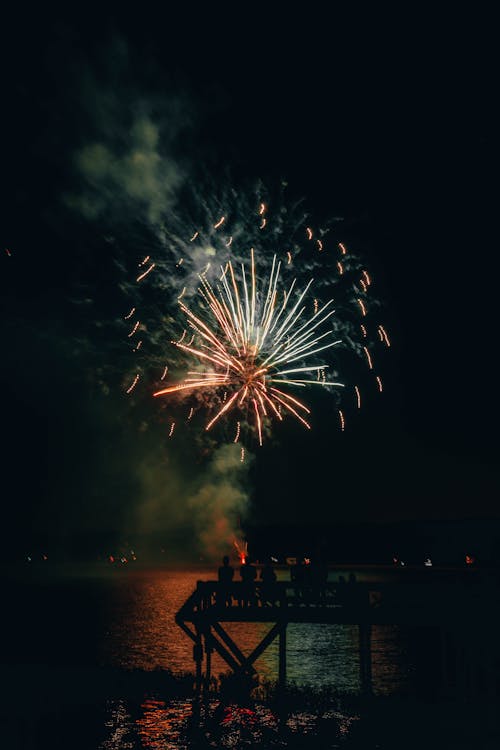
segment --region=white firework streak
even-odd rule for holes
[[[304,388],[308,386],[343,387],[343,383],[318,378],[318,372],[329,368],[326,363],[317,363],[316,355],[341,343],[333,338],[332,329],[321,332],[322,328],[335,313],[331,300],[316,309],[312,317],[307,317],[305,300],[312,283],[312,278],[292,303],[295,279],[283,296],[283,302],[278,302],[278,288],[281,264],[274,255],[269,276],[259,288],[256,272],[254,252],[252,248],[249,277],[241,263],[241,279],[237,280],[231,260],[221,270],[220,282],[214,288],[203,274],[199,276],[201,284],[197,290],[203,301],[197,313],[180,300],[179,306],[195,336],[186,345],[181,340],[171,343],[196,359],[202,369],[188,372],[186,377],[179,383],[157,391],[152,395],[160,396],[182,391],[225,388],[229,396],[206,426],[207,431],[225,414],[231,410],[250,410],[253,415],[260,445],[262,445],[262,421],[272,415],[281,421],[283,412],[291,414],[310,430],[310,424],[303,415],[311,413],[307,406],[280,386]]]

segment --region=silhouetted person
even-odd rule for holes
[[[295,582],[299,582],[301,569],[300,568],[300,564],[296,561],[290,568],[290,577],[291,581]]]
[[[260,591],[262,606],[270,606],[276,603],[276,589],[275,585],[277,578],[275,571],[272,565],[268,561],[261,570],[260,577],[262,584]]]
[[[256,601],[255,592],[255,581],[257,574],[254,566],[245,561],[240,568],[240,575],[242,582],[240,600],[240,606],[250,606],[254,605]]]
[[[303,558],[300,562],[296,562],[291,568],[290,573],[291,579],[295,585],[295,603],[298,604],[302,598],[304,593],[304,586],[306,582],[306,567]]]
[[[346,604],[346,581],[344,576],[339,575],[338,582],[338,586],[336,592],[335,600],[337,604]]]
[[[311,580],[313,595],[314,600],[319,603],[324,601],[326,597],[326,587],[328,576],[328,566],[321,560],[316,561],[310,566]]]
[[[232,606],[232,601],[231,586],[234,575],[234,568],[229,563],[229,557],[225,555],[222,559],[222,566],[219,567],[218,572],[220,603],[226,606]]]
[[[346,592],[346,603],[354,604],[358,603],[359,597],[359,590],[356,590],[356,576],[354,572],[350,572],[348,576],[348,580]]]
[[[310,603],[312,598],[313,592],[312,586],[313,582],[313,571],[311,563],[309,558],[305,558],[302,560],[301,569],[302,591],[302,597],[305,603]]]

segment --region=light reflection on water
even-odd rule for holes
[[[188,747],[186,743],[186,729],[192,716],[192,701],[173,700],[166,702],[153,697],[146,697],[138,708],[135,721],[133,715],[134,711],[125,700],[111,700],[107,702],[105,726],[109,736],[99,746],[99,750],[133,750],[138,747],[144,750],[183,750]]]
[[[178,750],[183,747],[181,740],[181,732],[185,731],[185,727],[192,714],[192,706],[190,701],[166,701],[146,697],[141,706],[142,715],[137,718],[135,723],[142,746],[145,750]]]
[[[317,715],[307,711],[291,713],[283,723],[268,706],[257,704],[251,708],[234,704],[223,705],[214,700],[203,706],[198,740],[201,734],[207,743],[203,747],[232,748],[269,746],[278,747],[299,746],[295,743],[302,738],[307,743],[307,736],[311,737],[321,729],[328,737],[328,747],[336,747],[348,738],[353,724],[359,720],[359,716],[345,714],[335,710],[320,711]],[[105,725],[108,735],[101,743],[98,750],[188,750],[192,746],[199,747],[192,735],[194,702],[177,700],[165,701],[150,697],[145,699],[138,708],[121,700],[107,701]]]
[[[84,664],[89,667],[88,687],[96,702],[95,735],[94,747],[104,750],[189,750],[200,746],[189,735],[196,730],[192,701],[181,691],[162,690],[164,675],[145,677],[144,672],[169,669],[175,674],[194,671],[191,641],[175,623],[175,614],[193,592],[198,580],[214,579],[214,570],[144,570],[130,567],[117,569],[111,566],[77,577],[70,573],[27,584],[19,601],[26,604],[16,630],[11,629],[12,642],[20,644],[28,668],[38,654],[69,677],[64,689],[77,703],[88,688],[78,686]],[[357,704],[346,701],[308,703],[309,686],[331,688],[334,694],[361,694],[357,627],[352,625],[290,624],[287,630],[287,680],[305,688],[282,720],[273,715],[273,701],[254,704],[250,712],[244,705],[211,706],[207,722],[211,746],[223,748],[251,746],[282,747],[352,747],[366,724],[366,716],[359,720]],[[377,626],[372,631],[372,683],[375,696],[396,696],[411,687],[414,651],[408,650],[409,632],[394,626]],[[246,654],[251,653],[273,624],[269,623],[224,623],[224,627]],[[260,677],[276,680],[278,669],[278,643],[276,639],[257,660],[256,665]],[[213,675],[230,671],[226,664],[213,653]],[[96,696],[94,679],[107,680]],[[130,681],[123,674],[129,669],[141,672]],[[33,630],[31,612],[41,613]],[[288,578],[287,571],[277,571],[281,580]],[[236,700],[228,691],[221,700]],[[71,687],[71,669],[75,669],[75,684]],[[372,750],[377,744],[364,744],[364,750]],[[53,750],[48,733],[47,749]],[[67,727],[73,727],[69,713]]]
[[[106,707],[106,718],[104,725],[109,734],[108,738],[100,745],[100,750],[133,750],[134,746],[134,742],[131,738],[132,728],[132,719],[127,710],[124,699],[123,700],[110,701]]]
[[[271,692],[262,689],[249,710],[244,697],[237,698],[229,681],[218,696],[219,705],[212,705],[199,724],[191,697],[191,678],[176,681],[161,672],[154,674],[150,670],[169,669],[174,673],[193,672],[192,642],[175,623],[175,614],[194,589],[198,580],[214,579],[214,570],[182,571],[105,567],[92,569],[32,570],[26,575],[6,579],[4,598],[17,604],[7,612],[3,656],[6,669],[4,715],[11,717],[0,733],[17,731],[17,722],[28,739],[33,736],[35,744],[26,744],[26,750],[67,750],[191,750],[202,747],[287,747],[334,748],[430,747],[427,727],[439,723],[439,747],[461,747],[462,731],[477,732],[478,721],[490,723],[496,733],[497,705],[472,715],[440,701],[434,709],[429,702],[433,686],[439,686],[435,632],[391,626],[372,628],[372,682],[375,698],[361,694],[357,627],[349,626],[290,624],[287,633],[287,680],[306,687],[299,691],[291,687],[283,700],[281,718],[272,712],[280,709]],[[271,626],[263,623],[235,623],[225,625],[246,654],[250,653]],[[278,645],[275,641],[255,664],[262,677],[277,678]],[[214,654],[214,674],[229,671],[226,665]],[[457,726],[458,743],[447,742],[450,728]],[[208,732],[208,737],[198,740],[198,731]],[[387,732],[392,744],[381,743]],[[309,688],[330,687],[323,693]],[[395,744],[391,738],[397,735],[404,739]],[[427,710],[428,720],[422,719],[422,708]],[[367,577],[359,570],[358,581]],[[59,731],[59,745],[53,735]],[[469,747],[481,747],[471,740]]]
[[[163,571],[159,572],[135,572],[124,577],[120,575],[110,583],[110,591],[106,606],[105,620],[108,626],[101,643],[101,660],[107,666],[118,666],[130,669],[143,669],[168,668],[175,672],[192,671],[192,644],[175,623],[175,614],[194,589],[200,577],[200,572]]]
[[[107,626],[100,645],[102,665],[131,669],[152,670],[157,668],[170,669],[175,673],[193,671],[192,643],[176,624],[174,618],[177,611],[193,591],[198,581],[214,577],[206,571],[133,571],[124,576],[121,572],[110,580],[104,619]],[[313,684],[317,687],[329,685],[341,691],[356,692],[360,690],[358,631],[356,625],[304,624],[291,623],[287,630],[287,679],[300,685]],[[372,668],[373,688],[374,694],[390,694],[406,690],[412,667],[407,661],[404,633],[396,626],[374,626],[372,634]],[[271,623],[227,623],[223,626],[245,654],[250,654],[271,627]],[[278,663],[278,643],[276,639],[256,661],[256,667],[261,678],[277,679]],[[228,671],[228,667],[218,654],[214,652],[212,660],[214,674]],[[287,579],[287,571],[278,571],[278,577],[282,580]]]

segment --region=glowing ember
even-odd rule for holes
[[[248,556],[248,545],[246,541],[239,541],[235,539],[233,542],[238,554],[238,556],[242,565],[246,563]]]

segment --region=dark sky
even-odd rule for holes
[[[85,327],[81,309],[69,302],[93,278],[95,298],[102,302],[104,338],[116,281],[101,238],[118,219],[111,214],[99,225],[69,211],[63,197],[79,189],[73,154],[98,137],[104,118],[113,118],[117,144],[138,98],[150,103],[149,116],[180,123],[174,146],[179,156],[213,171],[230,169],[234,179],[287,180],[320,216],[343,216],[347,233],[364,246],[379,282],[393,345],[384,365],[384,393],[351,421],[342,436],[325,421],[310,437],[292,427],[281,448],[265,447],[252,465],[252,520],[257,523],[318,523],[435,518],[499,517],[497,352],[498,328],[497,156],[496,83],[497,54],[490,33],[492,19],[475,15],[375,14],[348,18],[332,11],[270,12],[263,5],[247,12],[179,12],[160,19],[139,13],[110,16],[13,19],[4,28],[3,208],[1,260],[2,348],[4,527],[10,539],[23,540],[39,532],[64,535],[131,527],[137,490],[128,463],[143,460],[152,446],[139,440],[134,455],[126,435],[132,418],[118,395],[96,396],[89,373],[108,355],[98,340],[90,353],[79,344]],[[179,111],[166,105],[171,100],[183,102]]]

